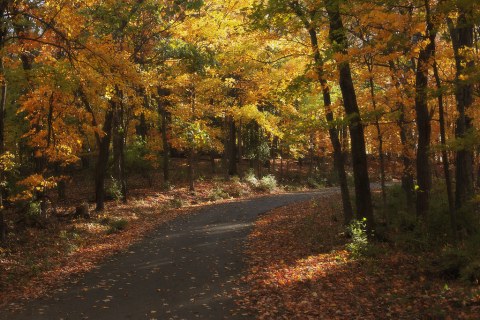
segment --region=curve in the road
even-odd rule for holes
[[[0,313],[0,319],[19,320],[30,319],[34,320],[73,319],[203,319],[245,319],[251,317],[235,312],[235,305],[232,294],[245,266],[242,257],[243,246],[257,216],[278,207],[299,201],[305,201],[326,191],[284,194],[208,206],[201,209],[195,213],[175,220],[161,227],[125,252],[114,256],[93,272],[88,273],[76,284],[55,293],[51,297],[28,302],[20,312],[12,313],[4,311]]]

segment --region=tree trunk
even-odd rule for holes
[[[296,4],[290,4],[291,7],[303,23],[309,34],[311,47],[313,52],[313,57],[315,64],[315,70],[322,89],[323,99],[326,119],[329,124],[329,137],[333,147],[334,153],[333,152],[334,164],[339,180],[341,192],[344,217],[345,224],[349,224],[353,217],[353,210],[351,205],[347,179],[345,168],[344,157],[342,151],[342,146],[340,141],[338,132],[334,123],[334,116],[331,107],[331,99],[329,87],[324,75],[324,62],[319,49],[317,34],[312,22],[308,20],[304,11]],[[310,168],[309,170],[311,175],[312,172],[313,156],[313,150],[311,150]],[[313,146],[313,134],[311,138]]]
[[[417,196],[416,207],[417,217],[426,221],[428,217],[429,207],[429,198],[431,186],[431,175],[429,151],[430,145],[431,128],[430,117],[428,106],[428,77],[429,61],[433,54],[435,49],[435,39],[436,35],[433,24],[431,22],[429,0],[425,0],[426,18],[426,34],[430,41],[425,48],[420,50],[415,77],[415,105],[417,129],[418,133],[416,166],[417,170]]]
[[[446,186],[449,209],[450,220],[453,236],[456,241],[458,237],[457,234],[457,230],[456,213],[451,180],[450,172],[448,155],[446,147],[446,134],[444,112],[444,102],[442,89],[441,82],[436,61],[435,61],[433,65],[434,75],[437,87],[438,93],[439,120],[440,128],[440,136],[442,148],[441,150],[444,175]]]
[[[308,176],[310,176],[313,174],[314,160],[315,153],[314,149],[315,149],[314,139],[314,135],[312,134],[310,135],[309,148],[309,163],[308,172]]]
[[[284,174],[284,170],[283,155],[281,151],[280,154],[280,170],[279,177],[280,175],[279,180],[282,181],[283,181]]]
[[[234,117],[229,116],[227,121],[228,121],[229,136],[228,139],[229,140],[228,145],[229,149],[228,156],[228,166],[229,164],[228,172],[229,176],[233,176],[238,174],[237,167],[237,156],[236,133],[236,129],[235,122],[233,118]]]
[[[168,139],[168,129],[169,117],[167,109],[167,103],[164,98],[170,94],[169,90],[158,88],[157,111],[160,116],[161,122],[162,147],[163,149],[163,161],[162,165],[163,175],[163,188],[168,189],[170,184],[170,176],[169,172],[170,162],[170,147]]]
[[[193,148],[191,148],[188,152],[188,171],[189,189],[192,193],[193,192],[195,191],[195,182],[194,184],[195,176],[195,172],[194,168],[195,160],[195,152]]]
[[[238,172],[239,176],[242,176],[243,174],[242,164],[243,156],[243,133],[242,122],[240,119],[239,122],[237,130],[238,131],[237,134],[238,143],[237,144],[238,150],[237,154],[238,158]]]
[[[66,198],[66,182],[64,178],[62,177],[61,180],[58,181],[57,186],[57,190],[58,198],[61,200],[65,200]],[[63,175],[64,171],[64,167],[60,166],[57,162],[55,165],[55,173],[57,176],[61,176]]]
[[[95,180],[96,211],[100,211],[104,210],[105,190],[105,180],[108,167],[109,150],[111,138],[112,130],[113,115],[113,111],[109,110],[106,114],[103,126],[104,135],[100,138],[99,143],[99,151],[96,165]]]
[[[148,131],[148,127],[144,113],[143,112],[140,116],[139,123],[136,127],[136,132],[139,137],[144,141],[146,140]]]
[[[1,81],[0,96],[0,155],[3,155],[5,152],[5,125],[6,107],[7,87],[7,83],[4,74],[4,61],[2,56],[0,59],[0,74],[2,77]],[[0,188],[0,243],[3,244],[6,242],[7,228],[7,224],[5,215],[4,202],[4,188],[2,185]],[[0,175],[0,180],[2,183],[5,178],[3,171]],[[3,34],[2,36],[2,42],[3,40]]]
[[[471,80],[463,80],[462,77],[467,70],[474,68],[474,61],[467,56],[469,51],[473,49],[473,43],[474,39],[473,32],[473,2],[457,2],[459,13],[455,27],[451,18],[447,18],[448,25],[452,40],[456,68],[455,79],[455,94],[458,116],[456,123],[456,128],[455,135],[457,139],[464,139],[469,134],[473,127],[472,120],[468,114],[468,110],[471,106],[473,102],[473,84]],[[472,198],[474,192],[473,183],[473,146],[467,145],[458,150],[456,156],[456,180],[455,203],[457,208],[461,208],[464,204]]]
[[[210,163],[212,176],[214,176],[216,173],[215,155],[215,151],[211,150],[210,153]]]
[[[409,154],[411,149],[413,149],[411,143],[412,139],[411,135],[407,133],[411,131],[407,126],[407,122],[405,118],[405,106],[403,100],[396,103],[399,113],[399,117],[396,123],[399,129],[399,134],[402,147],[401,157],[403,164],[403,169],[401,181],[406,198],[407,205],[410,211],[413,211],[413,206],[415,199],[414,187],[415,188],[413,172],[414,171],[413,162]],[[402,91],[400,80],[392,75],[392,81],[399,92]],[[395,74],[396,70],[394,61],[390,60],[389,63],[390,70]]]
[[[372,231],[375,224],[373,214],[373,210],[368,172],[365,142],[363,125],[361,121],[360,112],[358,106],[349,63],[347,62],[340,62],[338,66],[340,76],[339,80],[346,114],[350,120],[349,124],[349,128],[351,143],[353,168],[355,187],[357,218],[367,218],[367,228]],[[346,54],[347,44],[347,40],[342,20],[340,14],[339,4],[337,0],[329,0],[325,2],[330,24],[329,38],[336,52]]]
[[[383,212],[385,221],[387,217],[385,212],[387,203],[386,194],[386,189],[385,182],[386,184],[385,171],[385,162],[383,150],[383,137],[380,126],[379,121],[379,117],[376,113],[375,118],[375,127],[377,132],[378,146],[378,153],[380,164],[380,170],[381,188],[382,196]],[[370,94],[374,111],[377,112],[377,106],[375,96],[374,86],[374,82],[373,77],[369,77],[369,82]],[[374,73],[373,72],[373,63],[371,63],[365,58],[370,74]]]
[[[113,156],[113,175],[116,182],[120,185],[122,201],[126,203],[126,186],[124,172],[124,142],[123,131],[121,121],[121,110],[115,108],[113,119],[113,138],[112,142]]]

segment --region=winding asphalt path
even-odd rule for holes
[[[12,313],[0,310],[0,319],[18,320],[89,319],[163,319],[252,319],[248,315],[237,313],[232,295],[238,280],[245,269],[242,253],[246,239],[258,215],[278,207],[299,201],[304,201],[322,194],[328,194],[332,189],[322,190],[324,191],[275,195],[254,199],[207,206],[190,215],[175,220],[161,227],[125,252],[114,256],[97,269],[87,274],[75,284],[54,293],[51,297],[28,302],[20,312]]]

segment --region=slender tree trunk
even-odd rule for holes
[[[5,123],[6,109],[7,87],[7,83],[5,78],[4,67],[4,62],[3,57],[0,57],[0,74],[2,77],[0,86],[0,155],[3,155],[5,152]],[[2,185],[0,188],[0,243],[3,244],[6,242],[7,230],[7,225],[5,213],[4,202],[4,188]],[[3,181],[5,179],[3,171],[0,175],[0,181]],[[3,43],[3,35],[1,40]]]
[[[237,143],[238,149],[238,153],[237,151],[238,159],[238,172],[239,176],[242,176],[243,174],[242,164],[243,154],[243,133],[242,122],[243,121],[239,120],[237,137],[238,141],[238,145]]]
[[[222,169],[223,175],[225,180],[229,180],[230,176],[229,175],[229,163],[230,157],[229,153],[231,152],[230,142],[231,144],[229,129],[230,129],[228,117],[225,117],[223,123],[223,128],[224,148],[222,158]]]
[[[237,155],[236,134],[236,128],[234,119],[230,116],[228,118],[229,136],[228,141],[229,139],[228,148],[229,146],[228,159],[229,165],[228,172],[229,176],[233,176],[238,174],[237,167]]]
[[[457,233],[456,210],[455,206],[450,173],[449,162],[448,155],[446,147],[446,131],[445,127],[444,106],[444,102],[442,89],[441,82],[436,61],[435,61],[433,65],[434,75],[438,92],[437,94],[439,111],[440,136],[442,148],[441,150],[444,175],[446,186],[449,209],[450,221],[453,234],[455,241],[458,238]]]
[[[344,103],[345,112],[350,120],[349,125],[352,153],[352,158],[355,186],[357,218],[367,218],[367,226],[369,230],[373,230],[375,224],[374,220],[369,178],[363,125],[361,119],[349,63],[347,62],[340,62],[338,66],[340,77],[340,87]],[[326,8],[330,25],[330,39],[336,51],[345,54],[347,47],[347,40],[342,20],[340,14],[339,4],[337,0],[326,0]]]
[[[456,123],[456,130],[455,135],[457,139],[463,139],[469,134],[473,127],[472,120],[466,111],[472,106],[473,100],[473,84],[471,80],[463,80],[462,77],[465,72],[474,67],[474,61],[467,56],[466,50],[473,50],[473,43],[474,39],[473,30],[473,3],[467,2],[463,3],[457,2],[459,13],[455,27],[451,18],[447,18],[448,25],[452,40],[456,68],[455,79],[455,94],[458,116]],[[457,208],[460,208],[471,199],[474,193],[473,186],[473,146],[465,146],[456,152],[456,180],[455,203]]]
[[[57,186],[57,190],[58,198],[61,200],[65,200],[66,198],[66,183],[62,176],[60,181],[58,181]],[[64,171],[64,167],[60,166],[57,162],[55,165],[55,173],[57,176],[61,176],[63,175]]]
[[[216,174],[216,170],[215,157],[215,152],[216,151],[212,150],[210,152],[210,163],[212,176]]]
[[[124,167],[124,131],[122,127],[122,114],[123,110],[119,109],[118,106],[114,109],[113,120],[113,139],[112,143],[113,151],[113,172],[115,180],[120,184],[122,199],[123,202],[127,202],[126,185]]]
[[[329,137],[333,147],[334,153],[333,151],[334,164],[339,180],[341,192],[344,217],[345,224],[347,224],[353,219],[353,210],[351,205],[347,179],[345,168],[344,158],[338,132],[334,123],[334,116],[331,107],[331,102],[330,89],[324,75],[324,62],[319,49],[317,33],[312,22],[308,20],[306,14],[298,4],[292,3],[290,6],[295,13],[302,22],[309,33],[311,47],[315,64],[315,70],[322,90],[325,114],[326,119],[329,124]],[[311,152],[310,167],[310,175],[312,171],[313,157],[313,152]],[[313,145],[313,135],[311,138]]]
[[[310,134],[309,149],[309,163],[308,172],[308,176],[310,176],[313,174],[314,158],[315,153],[314,151],[315,147],[314,140],[314,134]]]
[[[188,152],[188,170],[189,190],[192,192],[196,191],[195,190],[195,171],[194,167],[195,163],[195,152],[193,148],[191,148]]]
[[[275,174],[276,168],[276,161],[277,155],[278,137],[274,137],[272,142],[271,149],[271,154],[270,154],[272,162],[271,167],[271,173],[274,174]]]
[[[375,118],[375,127],[377,132],[378,146],[378,153],[380,164],[380,171],[381,185],[382,199],[384,214],[384,218],[386,219],[385,211],[387,202],[386,195],[385,161],[384,157],[383,146],[383,137],[380,126],[379,121],[379,117],[376,113]],[[374,84],[373,77],[369,77],[369,82],[370,94],[374,111],[377,112],[377,106],[375,97]],[[373,64],[368,62],[366,58],[366,62],[371,75],[373,72]]]
[[[162,135],[163,157],[163,182],[165,189],[166,187],[167,189],[170,184],[170,148],[168,140],[168,118],[167,113],[165,109],[162,109],[161,113],[162,113]]]
[[[95,182],[96,211],[100,211],[104,210],[105,192],[105,180],[108,167],[109,151],[111,139],[112,132],[113,116],[113,111],[109,110],[106,114],[102,130],[103,130],[104,134],[100,139],[98,156],[96,165]]]
[[[407,126],[407,122],[405,118],[405,106],[403,100],[396,103],[399,113],[399,117],[396,123],[399,129],[399,134],[402,147],[401,157],[403,164],[403,169],[401,181],[402,181],[402,188],[404,191],[409,211],[413,211],[413,206],[415,199],[414,186],[414,177],[413,173],[414,169],[414,165],[410,153],[413,148],[411,144],[412,139],[411,134],[407,134],[411,131]],[[399,93],[403,90],[401,86],[400,80],[392,75],[392,80]],[[389,63],[390,70],[395,74],[396,70],[394,61],[390,60]]]
[[[417,129],[418,133],[416,166],[417,170],[417,181],[418,185],[416,207],[417,217],[425,221],[428,219],[429,205],[429,200],[431,185],[431,174],[429,150],[430,146],[431,129],[430,116],[428,106],[428,72],[430,60],[434,53],[435,47],[435,40],[436,34],[431,20],[429,0],[425,0],[426,20],[426,32],[429,42],[424,49],[420,50],[415,76],[415,105]]]
[[[163,188],[168,189],[170,185],[170,146],[169,144],[168,133],[169,115],[167,109],[167,103],[165,99],[170,93],[168,89],[158,88],[157,111],[160,116],[161,120],[161,133],[162,139],[163,157],[162,161],[163,179]]]
[[[283,154],[280,150],[280,174],[279,172],[280,177],[279,180],[282,181],[284,176],[284,165],[283,158]]]
[[[415,188],[413,172],[414,168],[414,164],[409,154],[410,146],[406,128],[405,125],[404,107],[401,102],[401,111],[399,119],[397,122],[399,129],[399,133],[402,146],[402,160],[403,164],[402,181],[402,188],[405,194],[408,208],[413,211],[413,207],[415,199],[414,188]]]
[[[140,114],[139,123],[136,128],[137,134],[142,140],[143,141],[145,141],[147,136],[148,131],[148,127],[144,113]]]

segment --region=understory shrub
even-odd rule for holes
[[[230,195],[218,185],[214,185],[216,186],[211,190],[208,198],[212,201],[223,200],[221,199],[226,199],[230,198]]]
[[[257,187],[259,182],[256,176],[255,175],[254,171],[251,168],[246,174],[244,178],[245,181],[250,187],[255,188]]]
[[[108,234],[116,233],[126,229],[128,222],[126,219],[114,219],[116,220],[111,220],[109,223],[109,227],[107,231]]]
[[[248,195],[250,190],[249,186],[245,183],[242,182],[238,176],[235,176],[231,178],[231,182],[226,191],[229,195],[236,198]]]
[[[184,200],[179,197],[174,197],[174,198],[170,200],[170,206],[174,208],[180,208],[184,206]]]
[[[351,242],[346,245],[346,249],[350,252],[352,257],[355,259],[363,257],[367,252],[369,248],[368,233],[367,234],[366,217],[361,220],[354,220],[349,224],[347,228],[349,233],[351,237]]]
[[[277,185],[277,182],[275,176],[271,175],[267,175],[263,177],[258,181],[257,189],[261,191],[266,191],[271,192],[276,189]]]
[[[107,196],[110,197],[116,201],[120,201],[122,198],[122,194],[121,185],[119,181],[117,180],[112,176],[110,185],[107,190]]]
[[[456,211],[458,241],[454,237],[455,233],[451,223],[446,192],[446,187],[443,181],[436,180],[431,191],[431,199],[436,199],[430,202],[430,209],[427,221],[422,221],[417,218],[415,211],[415,204],[407,204],[404,192],[400,185],[391,186],[387,191],[387,205],[385,211],[387,215],[387,230],[388,238],[399,248],[411,253],[420,254],[425,254],[424,266],[427,271],[444,278],[453,279],[459,278],[476,283],[480,281],[480,216],[478,212],[478,201],[474,200],[464,205],[462,209]],[[381,199],[376,199],[376,203],[381,203]]]

